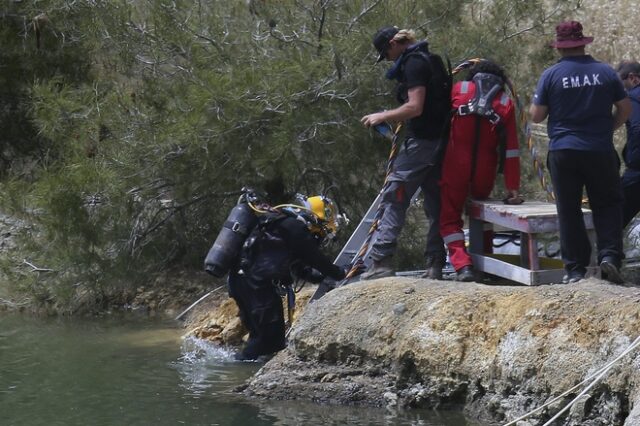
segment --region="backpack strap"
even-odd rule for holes
[[[496,125],[500,122],[501,118],[494,110],[492,105],[494,97],[504,88],[504,81],[499,77],[493,74],[485,73],[478,73],[473,76],[473,81],[475,85],[475,96],[466,104],[459,106],[457,113],[462,116],[471,114],[475,114],[488,119],[492,124]],[[462,93],[468,93],[470,83],[466,80],[460,89],[466,90]],[[506,102],[509,100],[503,97],[500,102]]]

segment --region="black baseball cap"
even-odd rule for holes
[[[374,46],[378,52],[379,56],[376,62],[377,63],[385,59],[385,54],[390,42],[393,38],[399,31],[398,27],[392,26],[387,26],[379,29],[376,33],[373,39]]]

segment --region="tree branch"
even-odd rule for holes
[[[361,19],[375,8],[380,4],[382,0],[378,0],[369,6],[365,6],[365,7],[360,13],[360,14],[352,19],[347,28],[347,32],[350,32],[355,24]]]
[[[32,272],[56,272],[52,269],[46,268],[41,268],[36,266],[25,259],[23,259],[23,264],[25,264],[32,268]]]

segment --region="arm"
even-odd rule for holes
[[[630,98],[632,106],[632,112],[627,121],[628,125],[627,130],[627,140],[623,152],[623,158],[626,166],[639,170],[640,170],[640,100],[636,93],[630,92]]]
[[[540,105],[532,104],[529,111],[531,119],[534,123],[539,123],[543,121],[547,118],[548,114],[548,106],[544,105]]]
[[[548,105],[549,103],[547,85],[547,71],[545,71],[538,82],[533,97],[529,112],[531,121],[535,123],[539,123],[545,120],[548,116],[549,110]]]
[[[375,126],[376,125],[386,121],[392,121],[397,122],[413,118],[422,115],[426,91],[426,86],[417,86],[408,90],[408,101],[399,107],[394,109],[371,114],[364,116],[361,120],[365,127]]]
[[[283,220],[282,227],[286,242],[294,256],[308,266],[316,270],[322,274],[330,277],[336,280],[340,280],[344,278],[345,274],[343,269],[333,264],[320,250],[317,243],[306,226],[301,222],[292,218]]]
[[[614,130],[616,130],[624,124],[627,120],[631,114],[632,108],[631,102],[627,96],[619,101],[614,103],[615,107],[615,111],[613,115],[614,121]]]

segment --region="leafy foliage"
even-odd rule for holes
[[[375,68],[371,37],[377,28],[390,23],[417,30],[419,37],[427,37],[434,52],[445,52],[454,63],[473,56],[491,57],[504,65],[515,81],[530,91],[540,66],[532,63],[540,57],[538,38],[579,2],[435,0],[431,1],[351,0],[311,0],[226,2],[193,0],[85,1],[48,0],[35,2],[14,2],[1,18],[0,36],[4,47],[0,80],[2,84],[3,192],[4,208],[31,218],[41,230],[24,243],[25,255],[33,265],[44,265],[54,273],[25,274],[5,269],[19,286],[48,289],[44,296],[72,310],[88,298],[101,303],[167,268],[200,268],[203,257],[243,185],[264,190],[274,201],[294,192],[330,191],[350,217],[358,219],[381,186],[388,147],[360,125],[359,120],[366,113],[395,106],[389,82],[383,79],[383,67]]]

